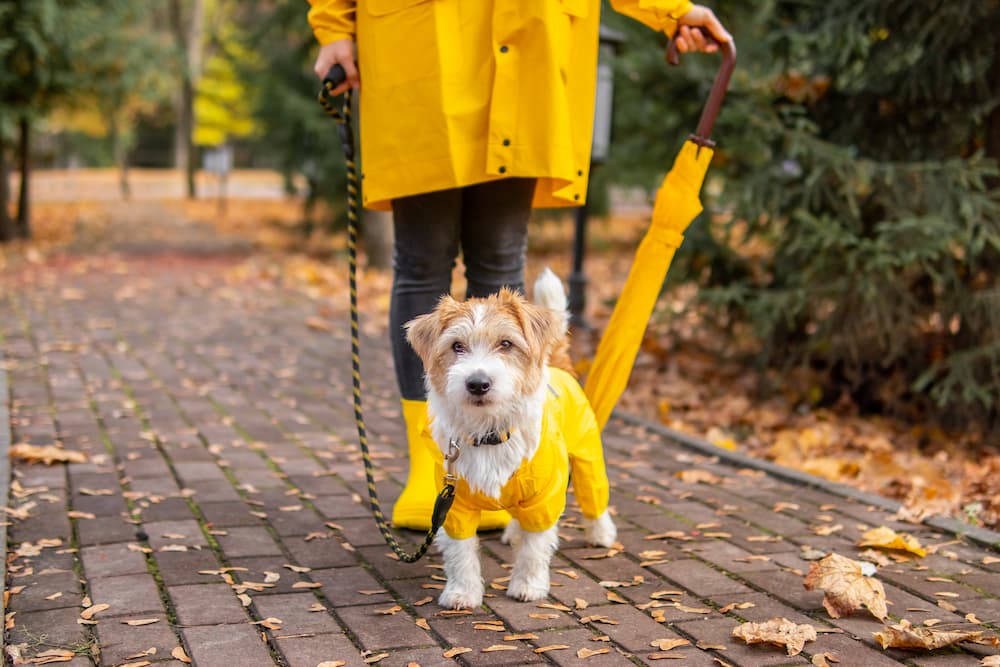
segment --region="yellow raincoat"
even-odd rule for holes
[[[543,414],[541,444],[532,459],[523,461],[519,468],[501,490],[500,499],[494,499],[472,490],[461,478],[456,485],[455,499],[444,523],[445,532],[454,539],[465,539],[476,535],[481,511],[505,509],[527,530],[535,532],[545,530],[554,525],[565,509],[568,478],[571,471],[575,496],[585,517],[596,518],[608,507],[609,491],[600,433],[589,402],[575,378],[561,369],[551,368],[548,399]]]
[[[533,205],[546,207],[582,205],[587,191],[595,96],[600,0],[312,0],[309,21],[321,45],[343,38],[356,39],[362,89],[360,111],[363,204],[368,208],[389,210],[392,198],[469,185],[504,177],[538,177]],[[672,36],[678,18],[692,7],[690,0],[611,0],[616,10]]]

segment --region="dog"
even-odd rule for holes
[[[572,373],[569,356],[567,304],[561,281],[547,268],[535,282],[535,304],[506,288],[495,295],[460,302],[445,295],[432,312],[406,323],[407,339],[424,364],[431,434],[443,454],[445,469],[455,485],[455,501],[434,542],[443,555],[447,582],[438,602],[451,610],[480,606],[484,592],[476,533],[480,511],[505,509],[514,517],[501,538],[515,548],[515,560],[506,594],[523,602],[547,598],[550,586],[549,563],[558,546],[557,522],[565,508],[567,486],[571,471],[575,495],[585,517],[585,539],[605,548],[614,544],[618,532],[608,512],[608,484],[599,430],[589,403]]]

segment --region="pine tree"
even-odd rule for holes
[[[679,274],[702,281],[702,296],[716,307],[717,323],[747,323],[757,335],[760,362],[781,369],[804,364],[825,374],[824,400],[835,400],[847,391],[862,409],[905,412],[915,417],[933,416],[950,423],[998,425],[1000,414],[1000,195],[998,188],[1000,63],[993,36],[1000,33],[1000,2],[964,0],[954,2],[831,0],[822,3],[785,0],[761,7],[751,18],[736,4],[721,3],[717,13],[728,19],[741,47],[739,72],[716,133],[724,142],[715,167],[725,187],[709,205],[725,212],[726,225],[702,219],[687,242]],[[654,84],[647,83],[638,104],[662,109]],[[686,109],[688,96],[677,82],[659,99],[680,91],[680,109]],[[767,252],[745,253],[747,247],[766,248]]]

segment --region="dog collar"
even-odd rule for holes
[[[469,436],[465,438],[452,438],[451,443],[456,448],[464,444],[475,447],[484,446],[494,446],[502,444],[508,441],[512,435],[512,430],[498,431],[492,430],[482,434]]]

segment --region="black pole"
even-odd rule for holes
[[[586,241],[586,229],[588,217],[588,205],[584,204],[576,209],[573,245],[572,271],[568,278],[569,292],[568,296],[571,326],[578,329],[585,330],[589,328],[584,317],[586,301],[585,291],[587,279],[583,269]]]

